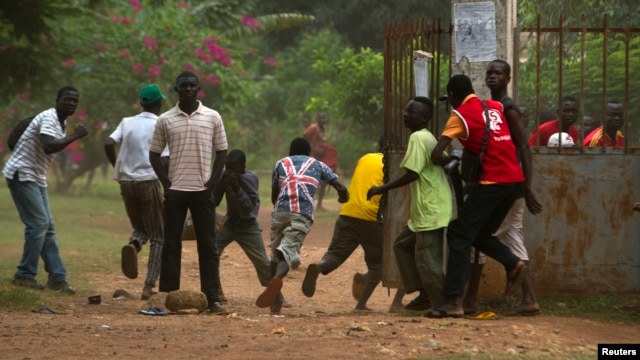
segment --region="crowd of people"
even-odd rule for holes
[[[175,106],[162,113],[165,94],[153,83],[142,88],[137,97],[143,112],[123,119],[104,144],[105,154],[112,166],[133,232],[120,254],[123,274],[132,280],[138,277],[137,254],[150,242],[149,259],[141,299],[150,299],[158,282],[161,293],[180,289],[182,237],[187,212],[191,214],[196,237],[200,276],[200,290],[206,297],[210,314],[225,314],[224,299],[220,277],[220,255],[228,244],[236,240],[254,266],[263,289],[254,303],[276,315],[289,305],[281,291],[288,271],[301,265],[300,250],[313,224],[314,212],[323,210],[322,202],[327,186],[335,188],[341,207],[329,248],[319,261],[308,264],[301,289],[306,297],[314,296],[319,275],[328,275],[346,261],[359,245],[363,248],[367,274],[355,273],[352,288],[357,310],[368,311],[367,302],[383,276],[383,220],[379,199],[387,192],[407,185],[410,191],[409,218],[392,243],[403,286],[396,294],[390,309],[398,309],[405,292],[417,295],[404,307],[408,310],[425,311],[430,318],[457,317],[476,313],[478,288],[486,255],[503,265],[506,275],[505,294],[510,295],[521,289],[523,299],[508,315],[531,316],[542,312],[534,294],[523,230],[524,208],[536,215],[543,210],[532,189],[531,145],[562,146],[577,144],[581,136],[575,125],[580,108],[576,97],[563,96],[557,118],[541,123],[527,139],[528,111],[507,95],[511,69],[507,61],[495,60],[487,65],[485,83],[491,91],[491,99],[479,99],[468,76],[455,74],[448,82],[446,99],[453,108],[442,133],[437,137],[427,129],[435,110],[431,98],[415,97],[406,104],[403,121],[411,133],[401,165],[403,174],[385,183],[383,179],[384,136],[380,139],[378,152],[362,155],[356,166],[348,189],[339,178],[337,150],[326,140],[327,113],[319,113],[314,124],[308,116],[303,117],[304,135],[291,141],[288,155],[278,160],[272,170],[271,189],[270,256],[267,252],[257,219],[260,206],[258,175],[246,168],[246,154],[238,148],[230,151],[221,114],[196,99],[201,86],[195,73],[186,70],[177,76],[174,88],[179,100]],[[55,227],[48,201],[46,171],[58,152],[89,134],[82,124],[67,135],[65,120],[75,112],[80,92],[69,85],[59,89],[54,107],[37,114],[20,137],[3,172],[25,230],[24,251],[12,283],[34,289],[48,288],[73,294],[58,248]],[[611,100],[606,107],[606,121],[600,126],[595,118],[584,119],[583,146],[624,146],[622,104]],[[457,163],[468,161],[459,151],[448,152],[456,138],[468,156],[475,156],[483,169],[478,178],[463,185]],[[215,208],[226,198],[225,222],[217,232],[215,226]],[[48,276],[46,286],[36,280],[39,258],[43,259]],[[640,212],[640,202],[632,208]]]

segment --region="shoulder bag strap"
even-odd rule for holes
[[[487,148],[490,132],[490,120],[488,110],[488,108],[485,101],[481,100],[482,105],[484,109],[485,117],[485,129],[482,146],[479,155],[479,156],[481,160]]]

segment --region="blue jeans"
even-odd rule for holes
[[[37,274],[39,257],[42,257],[48,277],[48,283],[54,283],[66,281],[66,271],[60,257],[53,217],[50,211],[47,188],[38,186],[34,181],[20,181],[18,172],[16,172],[13,179],[6,179],[14,202],[20,217],[25,226],[25,240],[22,258],[15,274],[15,278],[34,279]]]

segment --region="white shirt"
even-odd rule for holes
[[[143,112],[135,116],[124,118],[115,130],[110,136],[116,143],[120,144],[120,150],[115,165],[113,178],[118,181],[144,181],[158,179],[149,161],[149,152],[151,139],[157,122],[158,116],[149,112]],[[161,156],[169,156],[168,150],[166,147]]]
[[[66,134],[59,121],[55,108],[51,108],[38,114],[24,131],[3,170],[3,174],[6,178],[13,179],[15,172],[18,171],[20,181],[30,181],[34,182],[41,187],[47,187],[46,173],[56,154],[57,153],[45,154],[40,138],[40,134],[48,135],[58,139],[64,138]]]

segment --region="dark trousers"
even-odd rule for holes
[[[188,209],[190,211],[196,236],[199,263],[201,291],[206,295],[209,304],[220,301],[218,292],[219,284],[219,255],[216,249],[215,234],[215,205],[213,199],[213,192],[209,190],[192,192],[172,190],[165,190],[164,213],[165,235],[162,256],[159,289],[162,293],[180,289],[181,260],[182,248],[182,233]]]
[[[462,296],[470,273],[470,259],[472,246],[504,265],[506,271],[510,271],[516,266],[520,259],[511,253],[509,249],[496,238],[492,234],[496,231],[515,201],[522,194],[521,183],[517,184],[503,184],[481,185],[475,187],[468,196],[459,212],[458,218],[450,222],[447,232],[447,237],[449,248],[448,270],[445,280],[444,292],[446,297]]]

